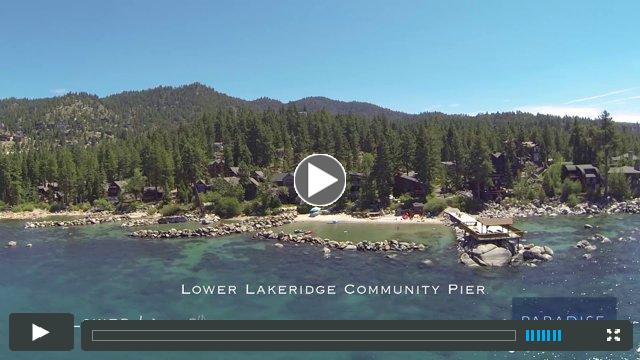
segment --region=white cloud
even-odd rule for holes
[[[61,96],[66,94],[70,91],[68,89],[62,88],[58,88],[54,89],[51,89],[50,92],[52,94],[55,96]]]
[[[627,122],[640,123],[640,113],[636,114],[630,113],[620,113],[615,115],[614,116],[614,120],[620,122]]]
[[[571,100],[565,103],[565,105],[567,105],[575,103],[588,101],[606,97],[623,93],[633,90],[637,88],[629,88],[627,89],[623,89],[617,90],[602,94],[587,97]]]
[[[594,107],[579,107],[565,106],[544,105],[540,106],[524,106],[519,108],[518,110],[525,112],[545,114],[560,116],[576,116],[595,119],[602,113],[603,109]],[[620,113],[612,112],[611,114],[614,120],[618,122],[640,122],[640,113]]]

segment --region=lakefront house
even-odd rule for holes
[[[56,182],[49,182],[45,181],[45,182],[37,187],[38,194],[41,201],[45,202],[52,201],[56,202],[64,200],[64,194],[60,190],[59,184]]]
[[[271,178],[271,182],[280,189],[278,192],[279,199],[283,202],[290,202],[295,199],[297,195],[295,191],[294,182],[294,175],[291,171],[286,173],[278,173],[274,174]]]
[[[631,166],[623,166],[619,167],[614,167],[610,168],[608,173],[609,175],[614,174],[623,174],[628,182],[631,188],[632,194],[635,196],[640,196],[640,171]]]
[[[363,173],[353,172],[349,172],[347,177],[348,179],[349,193],[349,197],[353,202],[359,198],[361,189],[362,183],[365,177]]]
[[[631,152],[627,152],[627,153],[612,157],[611,160],[611,166],[613,167],[630,166],[637,170],[640,170],[640,157]]]
[[[223,159],[218,159],[211,162],[207,165],[207,171],[211,177],[239,177],[240,175],[239,167],[228,166]]]
[[[395,196],[407,193],[416,198],[421,198],[427,196],[427,186],[428,185],[416,178],[416,173],[412,171],[407,173],[399,173],[395,175],[394,180],[393,192]]]
[[[112,201],[118,201],[121,195],[124,194],[126,185],[127,185],[127,181],[124,180],[120,181],[112,181],[106,184],[106,194],[107,200]]]
[[[596,191],[602,183],[602,178],[598,168],[590,164],[578,164],[578,165],[568,162],[562,164],[561,173],[561,179],[563,182],[567,179],[571,181],[578,181],[581,183],[583,191]]]
[[[145,202],[157,202],[161,200],[164,196],[164,189],[161,187],[146,187],[143,189],[142,196],[142,201]]]

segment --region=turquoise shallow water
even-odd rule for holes
[[[510,299],[515,296],[616,296],[619,300],[619,317],[636,321],[640,318],[639,240],[632,240],[600,245],[592,260],[584,260],[572,245],[592,234],[582,226],[587,222],[601,228],[601,232],[615,240],[620,237],[640,239],[640,216],[611,216],[589,219],[578,217],[527,219],[517,224],[528,231],[527,238],[534,243],[549,245],[556,251],[555,261],[533,268],[507,268],[488,271],[469,269],[458,264],[451,230],[433,225],[396,225],[295,223],[285,227],[290,231],[297,228],[313,231],[321,236],[339,240],[381,240],[385,238],[421,242],[429,246],[427,252],[403,254],[392,260],[381,254],[335,251],[326,259],[320,248],[306,245],[277,248],[267,241],[257,241],[241,235],[215,239],[175,240],[144,240],[128,238],[118,226],[113,224],[67,229],[44,229],[24,230],[22,222],[0,222],[0,241],[17,240],[20,244],[33,243],[33,248],[0,249],[0,311],[7,318],[9,312],[74,312],[78,321],[84,318],[133,318],[184,319],[195,317],[210,319],[507,319],[511,317]],[[323,359],[488,359],[561,358],[638,359],[636,350],[625,354],[473,353],[249,353],[83,353],[78,349],[70,353],[9,353],[7,324],[0,327],[0,359],[211,359],[298,359],[302,358]],[[339,287],[347,283],[370,285],[419,284],[477,284],[486,286],[488,295],[482,296],[348,296],[341,293],[331,296],[182,296],[179,287],[183,284],[334,284]],[[420,263],[427,258],[436,264],[430,268]]]

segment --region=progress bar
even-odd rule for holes
[[[249,321],[213,320],[89,320],[82,323],[82,349],[90,351],[231,351],[235,350],[250,351],[315,351],[320,350],[343,351],[363,351],[478,350],[570,350],[574,351],[587,350],[616,351],[630,350],[632,346],[632,327],[630,321],[492,321],[427,321],[419,320],[397,321],[359,320],[314,321],[282,320]]]

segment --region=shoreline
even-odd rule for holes
[[[488,217],[510,217],[514,218],[575,216],[580,215],[610,215],[623,213],[632,214],[640,214],[640,198],[621,202],[616,202],[605,205],[582,203],[572,208],[562,203],[507,205],[503,205],[491,203],[487,204],[486,208],[477,215]],[[422,217],[418,216],[412,219],[404,219],[400,216],[390,214],[372,218],[366,218],[354,217],[346,213],[338,213],[336,214],[323,214],[312,217],[307,214],[298,214],[293,221],[329,223],[335,222],[342,223],[413,224],[429,224],[446,225],[446,221],[439,216],[435,217]],[[54,217],[69,220],[77,218],[98,218],[114,216],[121,216],[136,219],[159,218],[158,214],[151,215],[140,211],[119,215],[107,212],[66,211],[53,213],[42,209],[36,209],[29,212],[0,211],[0,220],[16,220],[35,221]],[[250,220],[256,216],[238,216],[227,220],[235,221]]]
[[[88,216],[93,215],[99,216],[104,214],[99,213],[95,213],[79,211],[66,211],[58,213],[53,213],[46,210],[38,209],[28,212],[27,211],[21,212],[4,211],[0,212],[0,220],[36,220],[48,218],[53,217],[74,218],[79,217],[84,217]]]
[[[400,216],[386,215],[374,218],[359,218],[343,213],[335,214],[319,215],[312,217],[307,214],[298,214],[294,220],[296,222],[332,223],[348,223],[383,224],[418,224],[441,225],[445,225],[444,221],[440,217],[430,218],[427,217],[410,219],[404,219]]]

